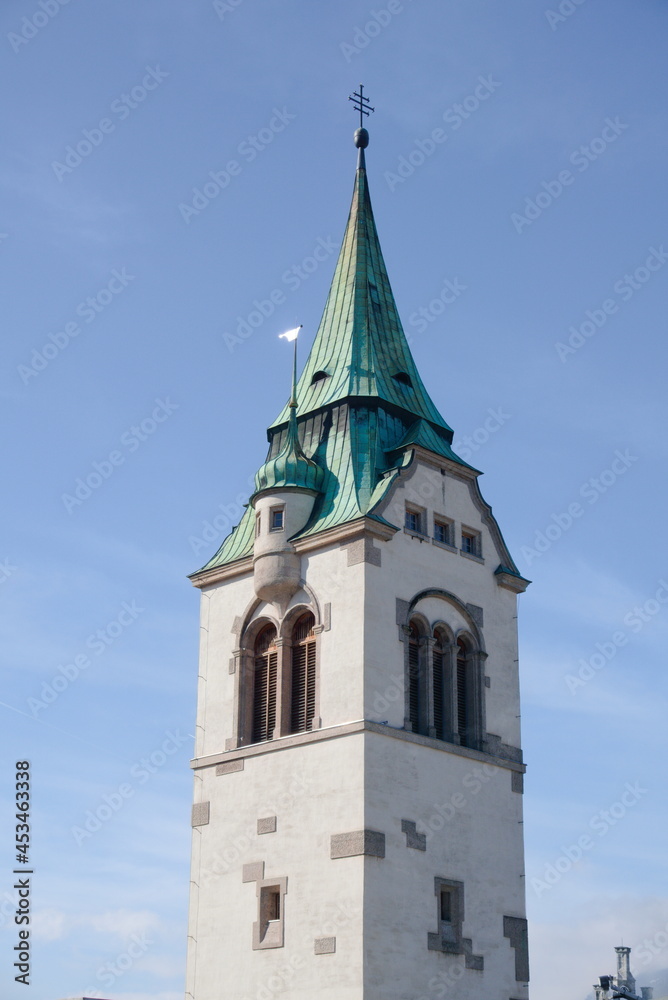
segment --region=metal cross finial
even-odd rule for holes
[[[353,101],[355,109],[360,115],[360,128],[363,128],[363,117],[368,115],[376,110],[372,107],[370,107],[369,100],[363,93],[363,86],[361,83],[359,87],[359,93],[354,91],[354,94],[349,96],[349,100]]]

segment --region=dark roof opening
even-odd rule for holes
[[[311,381],[311,385],[315,385],[315,384],[324,380],[329,377],[328,373],[322,370],[320,370],[315,372],[313,376]]]
[[[404,372],[398,372],[391,377],[397,382],[408,387],[412,388],[412,382],[408,374]]]

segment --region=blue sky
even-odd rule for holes
[[[316,331],[349,207],[355,160],[350,93],[362,79],[375,108],[367,161],[376,219],[396,298],[420,370],[466,459],[486,473],[481,483],[521,570],[535,582],[520,602],[524,745],[528,769],[525,822],[534,997],[586,996],[594,977],[610,969],[613,945],[648,942],[633,967],[647,985],[668,966],[665,837],[665,649],[668,615],[664,522],[668,268],[665,5],[657,0],[401,2],[314,4],[305,0],[208,2],[7,0],[0,15],[0,73],[4,93],[0,267],[6,328],[0,389],[4,412],[5,528],[0,557],[3,650],[1,992],[9,1000],[24,994],[11,980],[12,762],[29,757],[34,771],[34,998],[107,995],[118,1000],[177,1000],[183,992],[197,640],[197,595],[184,577],[211,555],[237,515],[265,451],[265,431],[286,400],[290,362],[276,332],[303,322],[305,350]],[[86,816],[106,805],[99,831],[82,837]],[[74,491],[93,472],[94,489]]]

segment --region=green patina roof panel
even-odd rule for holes
[[[423,385],[403,330],[385,266],[372,211],[365,168],[361,166],[357,171],[350,214],[329,294],[313,346],[298,385],[299,416],[350,397],[375,397],[427,420],[451,433]],[[277,428],[288,420],[287,406],[272,426]],[[328,376],[313,383],[313,375],[323,371]]]

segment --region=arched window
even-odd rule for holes
[[[434,716],[434,728],[436,738],[444,740],[448,738],[447,715],[447,707],[449,703],[446,688],[447,665],[446,660],[446,651],[447,639],[438,628],[434,633],[434,643],[432,655],[433,710]]]
[[[469,746],[472,736],[471,730],[469,676],[468,663],[468,651],[463,639],[458,639],[457,644],[456,675],[456,701],[457,715],[456,722],[460,745]]]
[[[418,732],[420,728],[420,722],[422,711],[420,657],[420,637],[418,629],[415,623],[411,622],[409,627],[408,652],[408,703],[409,713],[408,717],[412,727],[412,732]]]
[[[252,742],[255,743],[273,739],[276,722],[277,684],[278,666],[278,650],[276,644],[276,628],[272,625],[267,625],[258,635],[255,643],[254,652],[253,714],[252,725]]]
[[[291,733],[311,731],[315,714],[316,692],[316,638],[313,631],[315,620],[310,612],[301,616],[295,624],[292,635],[292,688],[291,711]]]

